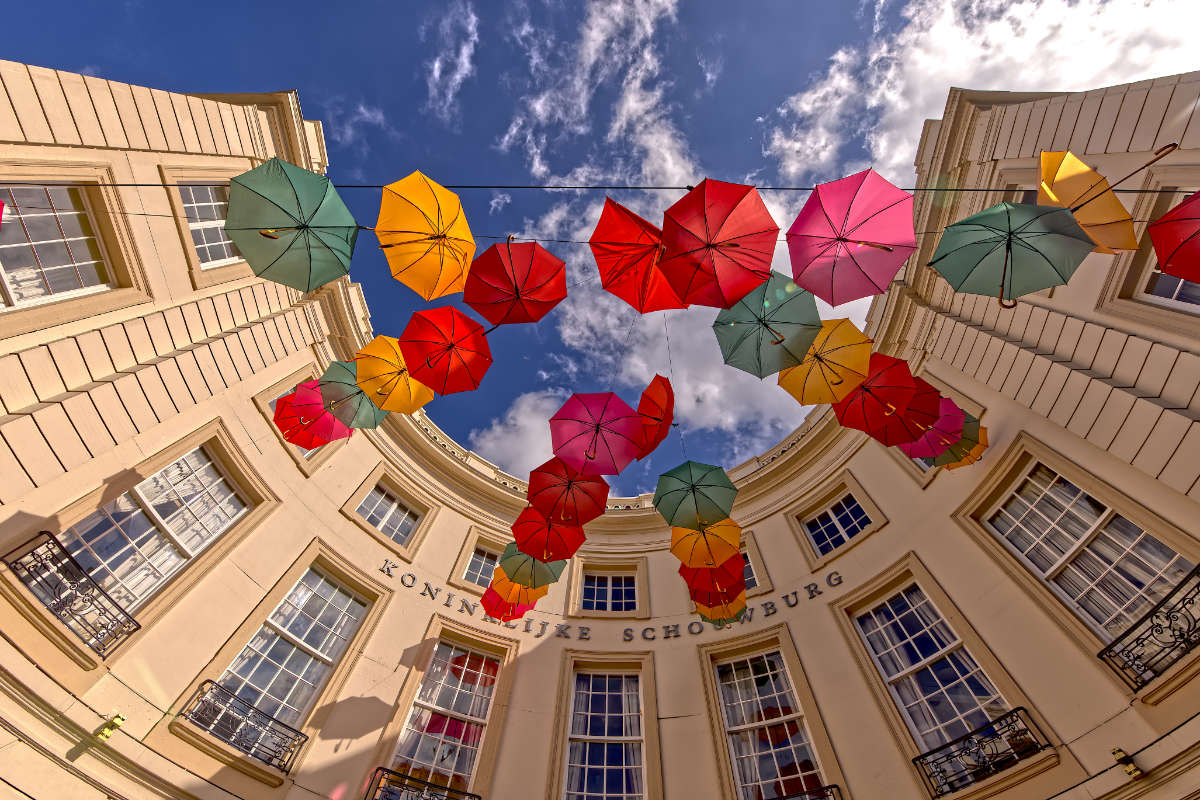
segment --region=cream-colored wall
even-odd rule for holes
[[[301,469],[253,398],[294,374],[349,355],[372,335],[361,291],[343,280],[306,297],[238,273],[209,286],[196,281],[177,219],[131,214],[118,218],[143,279],[136,302],[71,321],[73,300],[47,306],[39,325],[17,333],[0,314],[0,552],[73,521],[96,490],[123,491],[137,481],[130,471],[218,419],[220,435],[264,500],[252,524],[233,529],[228,547],[164,589],[171,600],[104,662],[55,641],[19,602],[23,588],[0,569],[0,775],[36,797],[355,798],[376,765],[386,763],[423,663],[421,641],[438,614],[515,653],[502,678],[487,737],[496,756],[478,768],[475,790],[494,798],[558,795],[556,703],[567,653],[652,653],[658,724],[664,797],[728,797],[725,743],[713,730],[703,654],[780,627],[795,652],[793,681],[812,690],[804,709],[826,779],[853,799],[926,797],[910,761],[917,749],[884,699],[848,626],[847,606],[896,568],[914,569],[1012,705],[1027,704],[1053,740],[1054,750],[958,797],[1046,798],[1112,766],[1112,747],[1132,752],[1150,777],[1130,786],[1115,768],[1060,797],[1183,798],[1198,787],[1200,684],[1183,673],[1200,669],[1196,654],[1147,690],[1134,695],[1097,659],[1065,613],[1028,586],[965,517],[1021,446],[1080,470],[1125,514],[1144,507],[1193,561],[1199,559],[1200,363],[1190,331],[1200,317],[1103,294],[1130,258],[1091,255],[1070,286],[1001,313],[992,299],[955,296],[924,267],[913,266],[873,310],[871,324],[881,350],[904,357],[968,406],[982,409],[993,447],[977,466],[926,477],[820,409],[778,447],[730,471],[742,489],[734,515],[754,536],[773,590],[751,600],[754,617],[729,629],[687,633],[691,607],[667,546],[668,531],[645,497],[623,500],[589,528],[585,556],[645,560],[650,619],[569,618],[568,581],[557,583],[528,619],[506,628],[460,610],[459,599],[478,600],[453,574],[470,532],[504,533],[523,503],[524,484],[453,442],[424,416],[392,418]],[[292,95],[186,97],[0,61],[0,181],[27,161],[97,165],[117,183],[161,183],[165,168],[238,173],[277,152],[319,169],[325,157],[317,126],[303,121]],[[377,595],[371,629],[356,641],[303,727],[310,738],[290,776],[219,757],[177,734],[170,721],[201,679],[218,677],[298,562],[321,548]],[[1200,156],[1200,120],[1189,122],[1200,74],[1076,96],[1008,96],[952,90],[943,120],[927,125],[917,164],[922,184],[999,185],[1002,170],[1033,172],[1037,154],[1067,121],[1099,144],[1076,151],[1112,174],[1126,172],[1177,128],[1185,146],[1162,165],[1194,163]],[[789,517],[847,472],[887,522],[818,565]],[[398,552],[363,530],[344,507],[381,464],[416,504],[431,508],[410,554]],[[949,199],[919,192],[917,230],[934,230],[999,198],[971,192]],[[116,188],[111,200],[132,213],[174,215],[164,187]],[[129,720],[104,744],[89,736],[115,711]],[[1060,108],[1052,133],[1033,132],[1034,108]],[[917,265],[924,262],[937,240],[926,235]],[[570,639],[554,636],[555,624],[569,625]]]

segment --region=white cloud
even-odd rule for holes
[[[493,215],[501,212],[505,207],[511,203],[512,199],[511,194],[505,192],[493,191],[492,196],[489,202],[489,215]]]
[[[335,143],[344,146],[352,146],[360,144],[367,127],[383,129],[388,128],[387,118],[381,108],[361,102],[356,102],[347,110],[344,100],[336,98],[328,104],[328,112],[326,116],[326,125],[331,137]]]
[[[895,31],[876,32],[863,46],[840,49],[810,87],[784,100],[766,135],[766,153],[776,158],[781,173],[794,180],[830,180],[846,172],[844,162],[865,150],[881,174],[904,183],[911,182],[912,164],[924,119],[941,117],[949,86],[986,90],[1048,90],[1079,91],[1195,69],[1194,31],[1200,26],[1200,4],[1192,0],[911,0],[900,13],[904,23]],[[890,4],[885,0],[876,0],[872,11],[877,24]]]
[[[709,54],[699,53],[697,56],[697,63],[701,70],[704,81],[704,91],[711,91],[722,74],[724,67],[724,57],[718,53],[716,54]]]
[[[520,394],[513,402],[502,417],[493,419],[488,427],[471,431],[468,437],[470,448],[515,476],[524,476],[534,467],[546,461],[553,455],[548,420],[560,407],[569,393],[556,388]]]
[[[438,51],[436,57],[426,63],[427,108],[444,122],[449,123],[457,118],[458,109],[457,96],[465,81],[476,73],[473,60],[476,47],[479,41],[478,26],[479,19],[470,3],[465,0],[454,0],[437,26],[437,36],[434,44]]]

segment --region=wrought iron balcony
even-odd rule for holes
[[[1098,657],[1107,664],[1136,691],[1151,682],[1200,644],[1200,566],[1197,566],[1152,609],[1099,653]]]
[[[913,759],[932,797],[937,798],[947,795],[999,773],[1049,747],[1047,741],[1026,709],[1018,707],[981,727]]]
[[[783,796],[778,800],[842,800],[842,794],[839,785],[827,785],[818,788],[804,791]]]
[[[202,683],[180,715],[202,729],[248,755],[285,773],[289,771],[299,750],[307,740],[308,736],[254,707],[215,681],[209,680]]]
[[[49,531],[41,531],[36,537],[5,556],[3,560],[38,600],[68,628],[103,659],[140,627],[133,617],[112,599]]]
[[[378,767],[375,772],[363,800],[482,800],[480,795],[440,785],[382,767]]]

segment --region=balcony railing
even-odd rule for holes
[[[804,791],[783,796],[778,800],[842,800],[842,794],[839,785],[827,785],[818,788]]]
[[[1099,653],[1098,657],[1107,664],[1135,690],[1140,689],[1159,676],[1200,644],[1200,566],[1197,566],[1152,609]]]
[[[937,798],[947,795],[1001,772],[1049,747],[1045,738],[1025,708],[1018,707],[985,725],[935,749],[913,759],[932,797]]]
[[[254,758],[287,773],[290,769],[299,750],[308,739],[307,735],[279,721],[243,700],[215,681],[204,681],[180,715],[207,732]]]
[[[480,795],[440,785],[379,766],[375,772],[363,800],[482,800]]]
[[[5,556],[4,562],[42,604],[89,647],[103,659],[140,627],[133,617],[112,599],[49,531],[41,531],[36,537]]]

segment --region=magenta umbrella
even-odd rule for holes
[[[642,424],[641,416],[615,394],[609,393],[574,393],[549,421],[554,454],[571,468],[582,474],[616,475],[638,455]]]
[[[893,185],[869,168],[857,174],[817,186],[786,235],[795,283],[833,306],[883,292],[916,246],[913,218],[913,196]]]
[[[910,458],[924,457],[933,458],[942,454],[962,437],[966,414],[952,399],[941,397],[938,409],[939,415],[937,420],[919,437],[914,441],[895,445]]]

